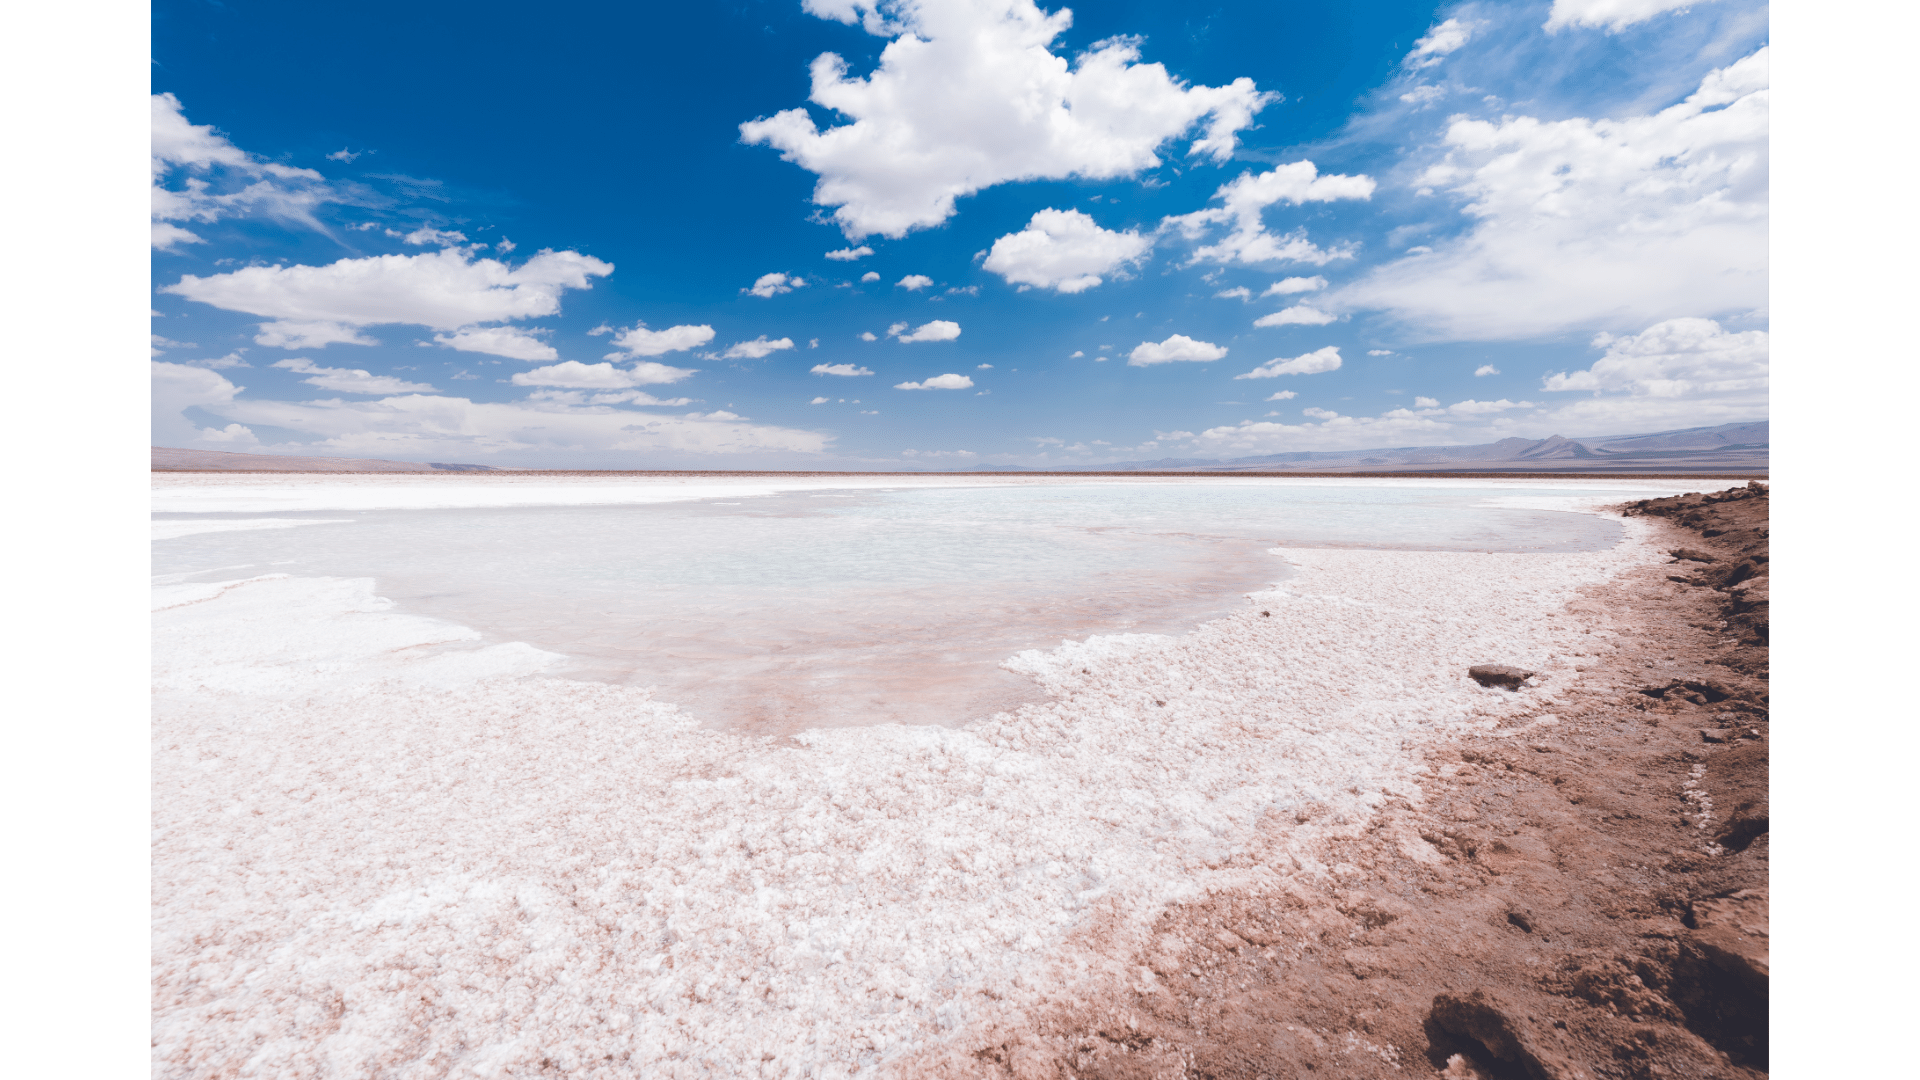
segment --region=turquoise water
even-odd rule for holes
[[[1515,488],[1059,484],[1022,486],[812,492],[641,506],[356,511],[351,522],[188,536],[154,543],[154,573],[221,579],[263,572],[374,578],[379,591],[406,611],[461,622],[495,641],[523,641],[566,656],[565,676],[658,687],[661,699],[681,703],[710,724],[763,733],[889,721],[956,724],[1036,698],[1029,683],[996,667],[1012,653],[1098,633],[1177,633],[1247,604],[1242,594],[1284,579],[1287,565],[1269,550],[1285,546],[1544,552],[1598,550],[1618,542],[1618,524],[1592,515],[1485,507],[1487,497],[1566,493]]]

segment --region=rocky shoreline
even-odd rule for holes
[[[1656,521],[1672,559],[1593,588],[1569,612],[1611,642],[1551,704],[1483,735],[1435,746],[1419,802],[1401,800],[1328,848],[1332,880],[1291,884],[1280,894],[1217,894],[1166,912],[1155,929],[1151,988],[1120,988],[1053,1009],[922,1072],[1093,1078],[1483,1077],[1487,1080],[1765,1076],[1768,1068],[1768,489],[1753,483],[1718,493],[1636,501],[1617,510]]]

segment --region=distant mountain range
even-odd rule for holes
[[[1769,465],[1769,421],[1760,421],[1641,434],[1567,438],[1557,435],[1538,440],[1510,438],[1482,445],[1385,448],[1350,451],[1306,451],[1228,459],[1163,458],[1155,460],[1052,467],[978,465],[949,472],[1134,472],[1261,473],[1502,472],[1767,473]],[[482,465],[232,453],[152,447],[152,470],[214,471],[383,472],[475,472],[510,471]]]
[[[1213,472],[1594,472],[1767,472],[1769,464],[1769,421],[1760,421],[1641,434],[1568,438],[1557,435],[1538,440],[1511,438],[1480,445],[1383,448],[1348,451],[1305,451],[1227,459],[1174,458],[1046,468],[1019,466],[982,466],[960,471]]]

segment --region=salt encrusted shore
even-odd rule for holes
[[[644,691],[543,677],[555,657],[523,645],[477,647],[471,630],[391,611],[368,582],[271,576],[220,585],[155,586],[154,849],[154,1067],[158,1076],[843,1075],[896,1071],[1089,988],[1151,984],[1154,924],[1170,908],[1214,893],[1334,881],[1353,869],[1324,861],[1331,845],[1391,805],[1419,803],[1429,748],[1548,708],[1611,636],[1568,613],[1582,590],[1660,561],[1649,522],[1628,519],[1625,542],[1606,553],[1541,555],[1285,550],[1296,577],[1185,637],[1101,637],[1010,661],[1050,690],[1050,701],[955,730],[889,727],[808,732],[794,746],[706,731]],[[1525,699],[1462,679],[1465,666],[1496,658],[1547,676]],[[1418,832],[1402,830],[1406,852],[1423,855]]]

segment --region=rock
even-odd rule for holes
[[[1585,1080],[1588,1074],[1550,1047],[1545,1039],[1535,1032],[1520,1013],[1495,996],[1481,990],[1465,996],[1442,994],[1435,997],[1429,1016],[1429,1022],[1451,1036],[1476,1042],[1494,1059],[1521,1067],[1532,1080]]]
[[[1499,687],[1511,690],[1519,690],[1525,681],[1535,675],[1533,671],[1509,665],[1489,664],[1470,666],[1468,673],[1473,680],[1485,687]]]
[[[1712,729],[1700,729],[1699,733],[1704,743],[1721,744],[1727,742],[1730,737],[1728,732]]]
[[[1678,560],[1705,563],[1712,563],[1717,561],[1716,557],[1710,554],[1687,548],[1676,548],[1667,553]]]
[[[1717,967],[1738,977],[1755,989],[1763,990],[1768,986],[1770,948],[1769,944],[1770,910],[1769,895],[1765,889],[1744,889],[1723,898],[1695,902],[1690,908],[1694,929],[1692,939]]]

